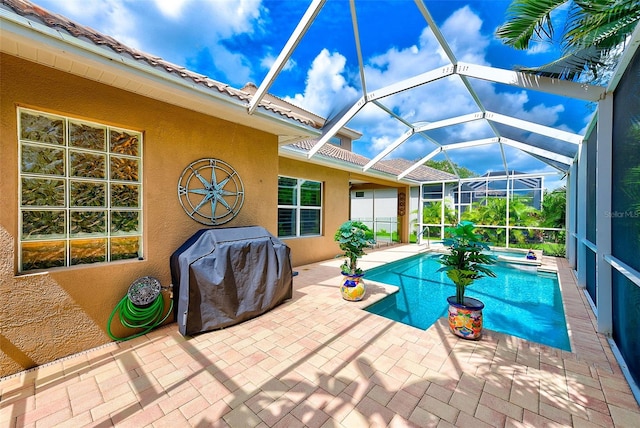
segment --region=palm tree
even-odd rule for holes
[[[441,216],[442,218],[442,201],[434,201],[426,203],[423,208],[423,223],[428,224],[442,224]],[[445,204],[444,211],[444,224],[452,225],[456,223],[457,219],[455,211]]]
[[[535,68],[521,68],[522,71],[528,71],[540,75],[571,80],[576,80],[587,71],[593,72],[593,80],[597,80],[600,69],[610,66],[615,51],[633,31],[640,18],[640,2],[636,0],[514,0],[507,10],[507,21],[497,29],[496,34],[506,45],[523,50],[528,49],[531,41],[536,40],[554,41],[553,18],[568,6],[565,25],[561,37],[562,58]]]
[[[479,225],[493,225],[502,226],[506,225],[507,200],[503,197],[489,197],[478,203],[474,204],[473,208],[463,214],[462,218]],[[539,212],[534,208],[526,203],[526,198],[519,196],[513,196],[509,201],[509,220],[511,226],[519,226],[535,228],[539,225]],[[478,229],[482,235],[492,243],[502,245],[506,242],[505,238],[505,229],[501,228],[494,229],[490,228],[483,229]],[[524,243],[527,236],[522,229],[513,229],[509,232],[512,239],[519,243]],[[533,230],[528,230],[528,234],[533,233]]]
[[[566,187],[562,187],[551,192],[545,191],[542,207],[542,217],[541,226],[543,227],[558,228],[565,228],[566,208]]]
[[[470,210],[466,211],[462,214],[462,219],[472,222],[479,225],[478,232],[484,239],[490,242],[494,245],[504,246],[506,244],[505,235],[505,229],[501,228],[482,228],[482,226],[498,225],[502,226],[506,225],[506,199],[497,197],[488,197],[479,202],[475,202]]]

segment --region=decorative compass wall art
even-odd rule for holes
[[[244,187],[241,179],[236,170],[227,163],[219,159],[205,158],[193,162],[184,169],[178,184],[178,196],[181,204],[187,214],[194,220],[202,224],[214,226],[226,223],[233,219],[239,212],[244,202]]]

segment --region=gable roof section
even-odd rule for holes
[[[63,36],[68,33],[80,42],[100,48],[92,51],[93,53],[106,55],[110,52],[122,58],[121,64],[131,64],[126,60],[131,60],[144,70],[159,72],[166,77],[182,81],[183,89],[196,88],[206,93],[222,95],[232,102],[238,103],[243,111],[244,119],[243,123],[251,123],[251,116],[246,114],[246,107],[253,95],[249,92],[234,88],[228,85],[164,60],[159,57],[128,47],[111,37],[40,7],[26,0],[0,0],[0,14],[3,30],[2,51],[11,53],[19,48],[18,44],[22,41],[19,27],[15,32],[8,30],[9,23],[16,23],[31,33],[38,31],[38,26],[31,23],[41,24],[53,31],[48,35],[59,38],[66,44],[70,44],[69,38]],[[313,120],[310,116],[269,101],[258,104],[262,109],[314,130],[320,128],[323,124]],[[29,23],[11,17],[11,12],[29,21]],[[19,55],[35,62],[37,58],[29,58],[25,55]],[[68,50],[62,49],[59,54],[68,54]],[[168,97],[162,101],[171,102],[172,98]],[[53,55],[58,54],[54,49],[50,49]],[[316,134],[316,132],[310,132],[305,137]],[[35,38],[32,34],[26,36]],[[212,97],[207,102],[213,102]]]

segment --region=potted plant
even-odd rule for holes
[[[465,296],[465,289],[479,279],[486,276],[496,278],[496,274],[486,266],[496,264],[496,258],[483,252],[490,248],[484,243],[480,241],[481,236],[474,233],[475,225],[470,221],[461,221],[457,226],[444,229],[451,236],[443,240],[444,245],[448,247],[448,253],[441,256],[439,262],[443,265],[438,271],[444,271],[448,277],[456,286],[456,295],[447,298],[449,305],[449,326],[453,334],[466,339],[480,339],[482,332],[482,310],[485,306],[480,300]]]
[[[341,266],[341,270],[343,277],[341,288],[342,297],[346,300],[353,301],[359,301],[364,297],[365,289],[363,278],[364,274],[361,268],[357,267],[357,262],[360,257],[365,254],[364,249],[374,245],[373,233],[369,227],[363,223],[358,221],[346,221],[339,227],[334,236],[334,240],[338,242],[340,249],[345,252],[337,257],[345,256],[345,261]]]

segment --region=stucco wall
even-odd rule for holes
[[[0,213],[0,244],[2,260],[0,272],[0,295],[4,304],[0,315],[0,376],[108,342],[105,332],[109,314],[136,278],[148,275],[157,277],[164,286],[170,283],[169,257],[186,239],[203,226],[190,219],[180,206],[176,192],[179,175],[188,164],[200,158],[211,157],[230,163],[238,172],[245,185],[245,202],[240,214],[225,226],[260,225],[277,234],[277,192],[278,158],[276,136],[169,105],[8,56],[4,55],[0,58],[2,67],[1,96],[0,194],[2,199]],[[18,223],[18,180],[17,105],[144,132],[143,153],[144,259],[53,269],[45,273],[16,276]],[[114,333],[125,336],[128,332],[114,325]],[[336,198],[329,189],[329,199]]]
[[[280,158],[279,162],[280,168],[280,175],[323,182],[324,186],[323,201],[323,207],[322,236],[316,237],[283,239],[291,249],[292,265],[297,266],[323,260],[331,259],[342,252],[333,239],[335,232],[341,224],[349,218],[349,173],[286,158]]]

